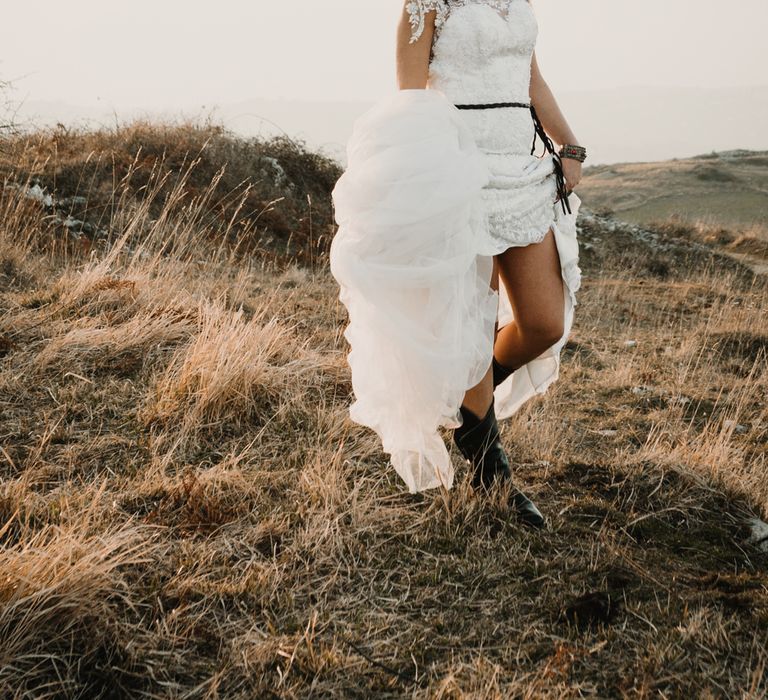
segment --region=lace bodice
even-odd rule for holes
[[[455,102],[528,101],[532,56],[538,34],[538,25],[529,0],[411,0],[405,5],[411,27],[411,43],[417,41],[423,33],[426,15],[435,11],[435,28],[430,55],[429,87],[439,89]]]
[[[411,27],[410,43],[414,43],[419,39],[424,29],[426,15],[433,11],[435,12],[435,29],[433,43],[437,40],[443,25],[453,9],[473,4],[483,4],[493,9],[503,18],[507,18],[510,4],[515,0],[410,0],[406,5]]]

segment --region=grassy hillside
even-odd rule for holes
[[[768,518],[768,350],[766,277],[721,250],[714,230],[672,224],[644,228],[585,210],[581,222],[583,286],[560,380],[501,427],[518,478],[550,519],[550,530],[535,533],[518,525],[501,499],[482,500],[470,492],[466,469],[455,450],[456,488],[410,496],[389,466],[375,435],[348,420],[351,389],[343,330],[347,318],[320,252],[303,258],[271,244],[308,231],[299,184],[272,213],[286,230],[253,218],[251,255],[221,237],[230,230],[229,189],[270,157],[287,173],[294,172],[269,145],[225,140],[194,164],[181,156],[201,133],[144,126],[118,134],[81,134],[54,147],[51,134],[2,144],[5,179],[0,189],[0,695],[8,698],[603,697],[764,697],[768,691],[768,556],[757,518]],[[332,169],[298,149],[295,172],[311,173],[313,212],[327,212]],[[250,210],[279,195],[261,177]],[[232,155],[243,167],[226,183],[214,176]],[[144,141],[155,145],[151,159],[126,166]],[[132,186],[137,168],[146,175],[146,187]]]
[[[640,223],[648,223],[674,216],[688,223],[703,221],[709,224],[739,228],[756,226],[768,229],[768,151],[729,151],[670,161],[629,163],[585,167],[583,180],[578,187],[586,205],[594,209],[609,209],[625,220]]]
[[[188,221],[192,215],[201,235],[245,256],[276,262],[292,261],[310,265],[324,256],[334,229],[329,194],[341,171],[335,161],[307,150],[304,144],[283,136],[267,140],[239,138],[215,124],[154,124],[138,122],[126,126],[94,132],[64,127],[4,138],[0,150],[0,175],[10,185],[32,190],[45,207],[46,223],[51,229],[46,244],[53,240],[65,249],[110,246],[127,215],[140,208],[151,222],[162,216]]]

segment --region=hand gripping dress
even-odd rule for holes
[[[530,102],[529,85],[538,25],[529,0],[412,0],[406,4],[415,42],[421,35],[427,13],[435,12],[435,30],[430,57],[428,90],[399,90],[383,98],[357,120],[347,147],[347,168],[332,192],[338,229],[330,248],[330,266],[350,320],[343,333],[351,348],[347,356],[355,399],[349,408],[350,419],[377,432],[395,470],[412,493],[441,486],[451,489],[455,473],[440,427],[456,428],[463,422],[459,410],[465,391],[480,382],[491,363],[495,322],[500,329],[514,318],[502,279],[497,293],[490,288],[493,256],[509,248],[540,242],[552,227],[561,264],[565,302],[564,334],[557,343],[516,371],[494,390],[497,419],[507,418],[558,378],[561,350],[570,333],[581,278],[576,227],[580,199],[573,193],[562,202],[562,172],[550,142],[543,156],[534,154],[537,133],[546,139],[533,110],[520,108],[460,109],[454,105]]]

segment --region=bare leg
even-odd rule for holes
[[[462,404],[478,417],[484,416],[490,407],[493,396],[492,367],[490,364],[488,369],[482,380],[476,385],[466,392]],[[499,270],[497,256],[493,257],[493,268],[491,286],[493,290],[498,291],[498,280]]]
[[[474,387],[465,393],[462,409],[464,416],[464,423],[453,432],[454,441],[465,458],[472,466],[472,487],[481,491],[502,483],[505,487],[511,487],[507,493],[519,519],[530,527],[545,528],[545,518],[532,501],[511,483],[512,473],[508,458],[502,444],[495,412],[490,410],[493,400],[493,365],[490,364],[483,379]],[[494,256],[491,288],[498,292],[501,263],[498,256]],[[497,325],[494,335],[494,341],[498,338],[499,330]],[[470,419],[469,413],[475,413],[476,420]]]
[[[512,247],[497,256],[499,273],[509,294],[514,320],[497,331],[494,347],[494,357],[503,366],[516,369],[538,356],[562,337],[564,330],[564,293],[559,257],[551,228],[541,242],[524,246]]]

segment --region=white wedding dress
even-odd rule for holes
[[[580,281],[576,224],[580,201],[574,193],[569,196],[570,213],[564,213],[557,196],[553,155],[531,155],[535,132],[531,111],[523,107],[459,110],[454,104],[509,102],[528,103],[532,56],[539,29],[529,0],[412,0],[406,4],[414,42],[420,38],[428,12],[436,13],[427,90],[400,90],[383,98],[356,122],[347,147],[347,167],[332,193],[338,230],[331,244],[330,265],[350,320],[343,333],[350,346],[348,357],[355,399],[349,409],[351,419],[376,431],[393,466],[412,492],[453,484],[454,469],[439,428],[461,426],[460,407],[465,391],[481,380],[491,363],[495,321],[500,329],[514,318],[502,280],[496,293],[491,288],[492,256],[509,248],[539,242],[553,228],[563,276],[565,305],[564,334],[555,345],[517,370],[494,390],[496,417],[508,418],[534,395],[543,393],[559,376],[561,350],[570,333]]]

